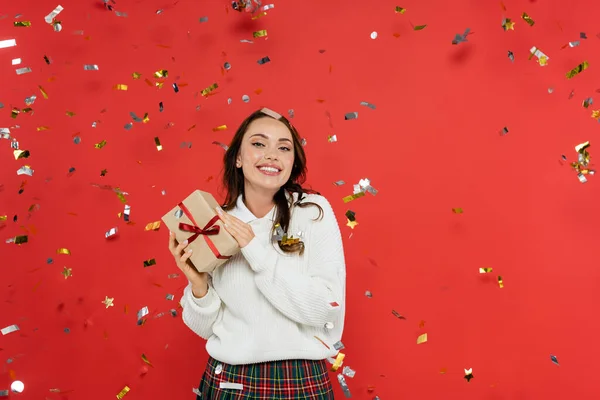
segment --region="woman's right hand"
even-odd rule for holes
[[[201,273],[197,271],[189,259],[192,253],[191,249],[187,250],[188,243],[187,240],[179,244],[176,240],[174,233],[170,231],[169,244],[169,249],[175,259],[177,266],[184,274],[192,286],[192,292],[195,297],[198,298],[204,297],[208,291],[208,273]]]

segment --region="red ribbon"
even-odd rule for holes
[[[222,256],[209,236],[216,235],[220,232],[220,226],[214,224],[220,219],[218,215],[212,218],[203,228],[199,228],[188,208],[181,201],[178,205],[191,222],[193,225],[183,223],[179,223],[179,229],[186,232],[191,232],[194,234],[187,239],[190,244],[200,236],[204,238],[207,244],[217,259],[221,259],[225,260],[231,258],[231,256]]]

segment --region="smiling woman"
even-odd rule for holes
[[[206,280],[191,278],[181,300],[184,324],[207,341],[206,348],[210,356],[199,389],[198,399],[333,399],[333,390],[325,358],[336,356],[341,342],[345,313],[345,259],[339,227],[331,206],[325,198],[313,192],[309,193],[301,186],[306,177],[306,160],[298,132],[283,116],[269,109],[255,111],[241,123],[225,155],[223,184],[227,191],[225,204],[218,211],[226,229],[237,241],[242,250]],[[185,258],[187,254],[183,243],[174,256]],[[286,232],[301,232],[301,237],[294,238]]]

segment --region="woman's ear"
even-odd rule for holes
[[[239,154],[236,158],[236,168],[241,168],[242,164],[241,160],[241,156]]]

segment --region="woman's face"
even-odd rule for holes
[[[249,126],[243,138],[241,147],[236,160],[236,167],[242,168],[246,187],[275,193],[287,182],[291,174],[294,163],[294,146],[291,133],[284,123],[274,119],[265,117],[253,121]]]

